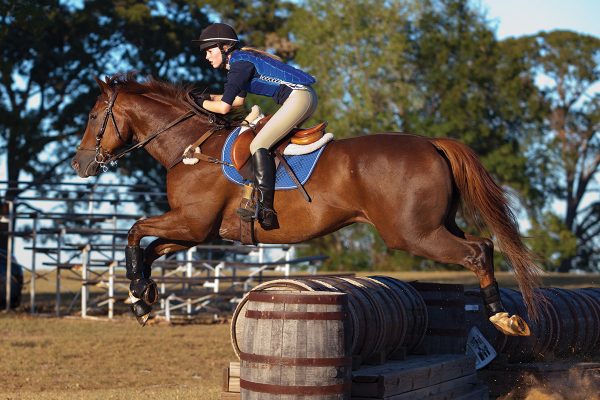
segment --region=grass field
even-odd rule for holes
[[[30,317],[25,314],[1,314],[0,315],[0,399],[195,399],[210,400],[219,398],[222,370],[235,356],[230,344],[228,324],[170,326],[164,322],[140,328],[130,316],[121,316],[111,321],[84,320],[73,317],[64,318]],[[473,286],[477,283],[471,273],[464,272],[434,273],[398,273],[388,274],[400,279],[457,283]],[[549,275],[544,278],[544,286],[571,288],[593,286],[600,287],[600,275]],[[498,274],[499,283],[506,287],[516,287],[510,274]],[[39,281],[38,290],[50,292],[53,288],[51,279],[47,282]],[[29,301],[24,293],[23,302]]]

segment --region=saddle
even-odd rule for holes
[[[231,152],[231,159],[234,166],[240,173],[244,177],[252,178],[251,163],[248,162],[251,156],[250,149],[250,144],[256,135],[265,125],[273,115],[269,115],[259,120],[252,129],[248,129],[243,132],[235,139]],[[276,152],[283,153],[283,149],[291,143],[297,145],[308,145],[319,141],[324,135],[327,121],[318,124],[310,128],[295,128],[280,142],[275,146]]]

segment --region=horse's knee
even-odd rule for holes
[[[130,246],[139,245],[140,242],[143,236],[142,231],[141,221],[136,221],[131,227],[128,232],[128,243]]]

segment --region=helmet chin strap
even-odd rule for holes
[[[228,62],[227,58],[230,53],[237,48],[237,44],[233,44],[228,50],[224,50],[224,46],[222,45],[218,46],[221,52],[222,58],[222,62],[220,68],[225,69]]]

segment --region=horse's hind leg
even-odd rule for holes
[[[529,335],[529,329],[524,321],[516,315],[511,317],[505,312],[501,302],[496,281],[494,277],[493,256],[493,243],[489,240],[466,234],[450,224],[449,229],[442,225],[426,234],[418,235],[416,239],[409,242],[404,241],[404,248],[413,254],[425,257],[435,261],[462,265],[466,268],[474,272],[477,277],[484,296],[484,303],[491,318],[490,320],[499,330],[508,335]],[[387,245],[393,248],[402,248],[399,246],[395,246],[392,242]]]

